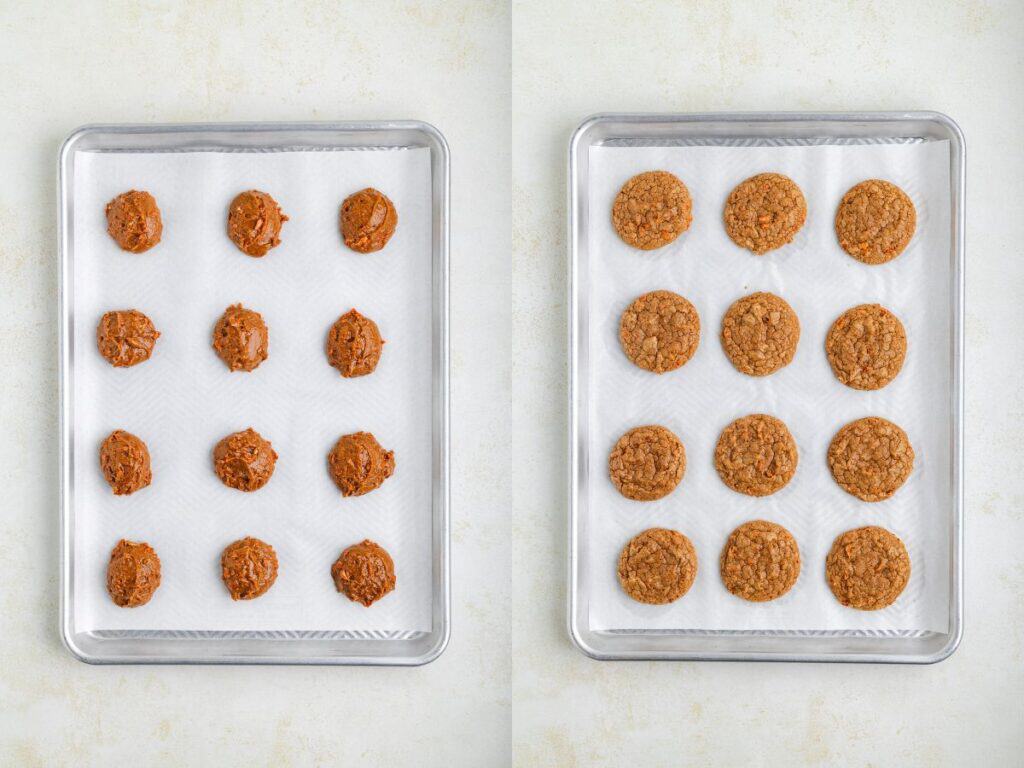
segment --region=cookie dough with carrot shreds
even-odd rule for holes
[[[806,202],[800,187],[787,176],[776,173],[761,173],[747,179],[735,187],[728,197],[723,214],[725,229],[730,238],[739,246],[761,255],[791,242],[805,222],[807,214]]]
[[[675,175],[666,171],[648,171],[632,177],[623,186],[613,202],[611,217],[614,228],[624,242],[633,247],[644,250],[653,250],[669,244],[689,228],[692,220],[692,201],[686,185]]]
[[[841,247],[852,257],[866,264],[875,265],[886,263],[900,255],[908,245],[916,229],[916,209],[911,199],[901,188],[887,181],[876,179],[870,179],[856,185],[846,192],[837,209],[835,220],[835,230]]]

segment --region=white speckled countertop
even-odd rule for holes
[[[406,765],[428,766],[895,765],[1014,765],[1024,752],[1024,491],[1020,439],[1024,431],[1024,398],[1015,371],[1024,352],[1021,311],[1024,174],[1019,128],[1024,119],[1024,7],[1019,3],[639,3],[587,2],[301,3],[273,12],[251,2],[58,4],[4,3],[0,23],[0,483],[0,765]],[[934,667],[597,663],[572,648],[565,629],[565,182],[567,137],[582,118],[595,111],[938,109],[955,117],[966,133],[968,165],[966,634],[954,657]],[[62,648],[57,631],[56,153],[63,137],[81,123],[404,118],[429,120],[444,132],[452,149],[453,637],[440,660],[422,669],[93,667],[77,662]]]

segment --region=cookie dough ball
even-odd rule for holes
[[[835,229],[840,245],[849,255],[862,262],[873,265],[885,263],[897,257],[906,247],[914,234],[916,226],[916,210],[909,196],[897,186],[887,181],[872,179],[857,184],[844,195],[837,210],[835,221]]]
[[[228,307],[218,321],[213,331],[212,346],[218,355],[231,371],[253,372],[268,356],[269,335],[267,327],[260,313],[244,308],[240,303]]]
[[[213,451],[213,459],[214,471],[226,486],[246,492],[256,491],[268,483],[273,473],[278,456],[268,441],[251,428],[227,436],[218,442]]]
[[[617,571],[619,580],[625,592],[636,601],[649,604],[665,604],[673,602],[686,594],[695,580],[698,564],[696,552],[691,541],[679,531],[660,528],[652,528],[642,532],[630,540],[621,552]]]
[[[862,610],[879,610],[894,603],[908,583],[911,570],[909,555],[901,539],[882,527],[868,526],[844,532],[836,539],[826,559],[826,576],[832,592],[842,605]]]
[[[121,539],[112,550],[107,571],[107,590],[114,604],[123,607],[137,607],[148,603],[161,583],[161,562],[155,550],[147,543]]]
[[[807,211],[806,202],[799,186],[785,175],[774,173],[762,173],[747,179],[734,188],[727,200],[723,215],[726,232],[737,245],[760,255],[791,242],[806,220]]]
[[[689,192],[685,184],[673,174],[665,171],[649,171],[634,176],[624,184],[614,201],[612,209],[612,224],[622,240],[629,245],[644,250],[653,250],[669,244],[690,227],[692,219],[692,204]]]
[[[879,417],[867,417],[849,423],[837,432],[828,448],[828,462],[836,482],[846,491],[864,501],[873,502],[888,499],[900,488],[912,472],[915,456],[907,434],[896,424]]]
[[[720,570],[723,583],[732,594],[752,602],[761,602],[773,600],[787,593],[796,581],[800,572],[801,563],[799,550],[795,539],[787,529],[769,521],[755,520],[742,524],[730,534],[720,558]]]
[[[288,216],[284,215],[278,203],[267,193],[255,189],[239,193],[230,204],[228,219],[228,236],[242,252],[254,257],[262,257],[271,249],[279,245],[282,224],[288,220]]]
[[[780,297],[766,292],[758,292],[742,298],[733,303],[723,317],[720,337],[723,349],[737,370],[750,376],[766,376],[788,365],[793,360],[800,336],[800,325],[798,317],[790,305]]]
[[[135,435],[122,430],[114,430],[101,444],[99,452],[100,467],[106,480],[115,495],[129,495],[149,485],[152,479],[150,456],[146,444]]]
[[[700,336],[700,322],[698,312],[687,299],[670,291],[660,290],[644,294],[636,299],[623,313],[620,320],[619,333],[620,344],[627,357],[640,368],[660,374],[680,368],[693,356],[699,344]]]
[[[610,479],[624,497],[639,501],[650,501],[663,498],[674,490],[684,476],[686,465],[686,455],[684,445],[674,433],[663,426],[648,425],[634,428],[625,433],[617,442],[610,453],[608,462]]]
[[[272,546],[257,538],[247,537],[234,542],[224,549],[221,557],[222,579],[233,600],[250,600],[265,594],[275,583],[278,572],[278,561],[276,553]]]
[[[364,431],[341,436],[329,454],[328,459],[329,473],[344,497],[364,495],[378,488],[393,474],[395,467],[394,451],[385,450],[372,434]]]
[[[340,227],[345,245],[358,253],[368,253],[382,250],[396,230],[398,220],[397,212],[391,200],[381,192],[372,188],[366,188],[346,198],[341,207],[340,214]]]
[[[160,242],[162,233],[162,223],[161,214],[154,197],[150,193],[143,191],[131,190],[116,197],[108,203],[105,210],[108,224],[108,232],[121,249],[137,254],[148,250]]]
[[[338,592],[344,594],[352,601],[361,603],[367,607],[385,596],[395,588],[396,580],[393,560],[387,551],[376,542],[365,540],[344,550],[331,568],[331,574]]]
[[[338,319],[329,331],[326,347],[328,362],[346,378],[362,376],[372,373],[378,364],[384,343],[376,323],[353,308]]]
[[[842,383],[857,390],[877,390],[887,385],[898,375],[904,362],[907,349],[907,340],[904,328],[898,317],[879,304],[864,304],[849,309],[833,323],[826,339],[826,353],[834,375]]]
[[[727,426],[721,433],[715,452],[715,465],[719,475],[726,485],[737,492],[752,496],[764,496],[772,494],[783,488],[792,478],[797,468],[798,456],[796,444],[786,425],[780,419],[764,414],[753,414],[736,420]]]
[[[114,367],[130,367],[148,360],[160,335],[149,318],[137,309],[109,311],[102,316],[97,327],[97,345],[102,356]]]

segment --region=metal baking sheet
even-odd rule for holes
[[[449,548],[448,337],[449,150],[443,137],[433,126],[415,121],[339,123],[278,123],[84,126],[71,134],[62,145],[58,160],[60,276],[59,296],[61,589],[60,619],[62,639],[73,656],[90,663],[174,663],[416,665],[430,662],[445,650],[450,632]],[[74,462],[95,460],[94,451],[75,443],[74,408],[86,406],[74,403],[75,325],[74,308],[75,215],[75,155],[85,152],[321,152],[325,150],[384,152],[405,148],[429,149],[430,185],[429,215],[431,251],[430,456],[430,630],[418,631],[307,630],[295,629],[220,631],[181,629],[142,630],[75,628],[75,508],[87,500],[76,498]]]
[[[963,621],[962,554],[963,532],[962,470],[963,384],[964,186],[964,139],[959,127],[947,116],[932,112],[900,113],[795,113],[609,114],[590,117],[575,131],[569,146],[569,302],[570,395],[569,446],[569,551],[568,628],[573,641],[582,652],[598,660],[750,660],[933,663],[948,657],[961,641]],[[588,511],[587,486],[591,381],[589,299],[586,288],[591,262],[588,242],[590,173],[589,152],[592,147],[773,146],[910,143],[949,141],[950,252],[948,384],[950,433],[948,463],[950,470],[948,503],[942,511],[949,538],[949,569],[930,578],[949,578],[948,626],[945,631],[771,630],[717,630],[679,629],[601,630],[590,624],[590,609],[594,586],[588,577],[587,526],[596,524]]]

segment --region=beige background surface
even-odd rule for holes
[[[1024,753],[1024,600],[1021,355],[1024,167],[1021,150],[1024,8],[1020,3],[541,3],[377,3],[291,3],[273,11],[254,2],[91,4],[2,3],[0,10],[0,619],[0,763],[14,765],[144,765],[580,765],[1015,765]],[[588,113],[607,110],[906,109],[941,109],[958,119],[968,138],[967,626],[962,648],[936,667],[596,663],[574,651],[564,630],[565,484],[565,154],[569,132]],[[85,122],[385,118],[425,118],[445,132],[453,153],[453,640],[442,658],[423,669],[269,668],[97,668],[77,663],[61,647],[57,632],[56,224],[55,157],[62,137]]]

